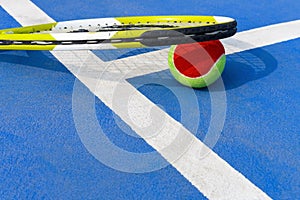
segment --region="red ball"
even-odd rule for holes
[[[175,78],[181,83],[187,86],[198,88],[205,87],[211,84],[217,80],[220,76],[224,69],[226,60],[225,50],[222,44],[219,40],[214,40],[216,41],[211,41],[195,43],[177,45],[171,47],[169,54],[169,64],[171,72]]]

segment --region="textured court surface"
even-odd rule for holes
[[[109,167],[88,151],[79,132],[74,109],[80,100],[92,99],[98,123],[109,140],[121,149],[138,154],[156,151],[136,134],[133,128],[116,115],[115,111],[103,103],[101,99],[97,98],[59,61],[50,52],[12,51],[2,51],[0,57],[0,199],[179,199],[206,199],[207,191],[214,191],[219,194],[226,193],[227,188],[218,188],[218,183],[211,183],[215,188],[206,190],[193,185],[187,176],[183,176],[176,166],[170,165],[158,154],[154,157],[161,168],[143,173],[128,173],[118,169],[133,163],[104,149],[105,158],[116,158],[114,162],[118,167]],[[222,78],[225,90],[216,85],[210,89],[194,90],[182,87],[173,80],[167,70],[132,77],[126,80],[149,100],[157,105],[199,139],[209,145],[216,154],[272,199],[297,199],[300,195],[300,127],[299,123],[300,79],[300,38],[227,55],[226,67]],[[176,14],[219,15],[229,16],[238,20],[240,32],[256,28],[300,19],[300,2],[291,0],[287,1],[255,1],[239,3],[235,1],[160,1],[108,1],[32,0],[35,4],[56,21],[87,18],[135,15],[172,15]],[[224,124],[216,143],[210,144],[206,137],[211,121],[219,116],[212,114],[212,94],[226,93],[225,101],[220,102],[219,106],[226,106],[226,114]],[[157,49],[123,51],[94,51],[95,55],[104,61],[113,61],[118,58],[131,58]],[[0,28],[14,27],[21,25],[1,7],[0,10]],[[146,110],[143,120],[136,119],[140,126],[147,127],[159,121],[150,117],[157,115]],[[154,57],[148,58],[143,66],[155,67],[160,62]],[[125,106],[128,113],[135,113],[135,107]],[[191,159],[201,159],[196,153]],[[116,89],[115,99],[121,97]],[[155,165],[144,168],[155,169]],[[86,130],[91,127],[87,121]],[[187,171],[198,167],[192,166]],[[139,160],[135,160],[138,167]],[[235,199],[240,199],[238,194]]]

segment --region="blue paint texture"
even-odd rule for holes
[[[121,172],[104,165],[89,153],[80,139],[75,126],[72,109],[72,102],[75,77],[58,61],[49,52],[13,51],[1,51],[0,57],[0,199],[206,199],[198,190],[170,165],[158,171],[139,174]],[[300,89],[300,39],[285,42],[234,54],[227,56],[227,63],[222,78],[226,90],[226,117],[223,130],[213,150],[221,157],[271,197],[275,199],[297,199],[300,195],[300,137],[299,113]],[[240,31],[283,22],[299,19],[300,1],[238,1],[198,1],[194,0],[180,1],[176,0],[164,1],[119,1],[113,0],[93,1],[55,0],[51,1],[33,0],[35,4],[57,21],[86,18],[137,15],[213,15],[230,16],[237,19]],[[216,83],[211,89],[192,90],[178,84],[167,70],[127,80],[148,98],[167,112],[171,117],[180,122],[201,140],[205,138],[211,118],[211,99],[210,92],[220,92],[220,88]],[[95,108],[97,120],[108,137],[114,144],[127,151],[137,153],[154,152],[153,148],[136,135],[122,120],[99,99],[95,98]],[[107,61],[149,52],[157,48],[144,50],[108,51],[94,51],[97,56]],[[0,7],[0,28],[16,27],[20,25]],[[182,101],[178,97],[171,88],[181,88]],[[196,99],[195,103],[190,97],[191,91]],[[190,106],[183,110],[181,102]],[[200,118],[196,125],[194,120]]]

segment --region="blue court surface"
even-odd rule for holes
[[[175,165],[171,164],[136,132],[134,128],[125,122],[114,109],[108,106],[91,92],[57,59],[48,51],[1,51],[0,59],[0,199],[205,199],[210,198],[221,199],[226,198],[226,187],[219,188],[217,183],[212,183],[213,187],[207,190],[205,185],[199,187]],[[168,70],[157,71],[128,78],[127,82],[172,118],[179,122],[199,140],[206,144],[233,169],[240,173],[258,190],[273,199],[300,199],[300,193],[300,75],[300,35],[293,39],[234,53],[227,56],[226,68],[222,76],[223,88],[216,83],[208,89],[195,90],[179,85],[171,76]],[[31,0],[35,5],[56,21],[91,18],[139,15],[212,15],[229,16],[237,20],[239,32],[300,19],[300,1],[291,0],[283,1],[224,1],[168,0],[164,1],[110,0],[95,1],[63,0]],[[124,151],[137,155],[152,153],[154,162],[145,163],[145,172],[139,168],[141,160],[137,159],[133,162],[102,147],[100,156],[111,159],[115,165],[106,164],[85,145],[86,141],[95,146],[99,146],[92,137],[83,139],[76,120],[76,106],[85,111],[86,101],[92,99],[97,124],[111,143]],[[160,50],[158,49],[133,50],[93,51],[95,55],[105,61],[112,61],[122,58],[129,58]],[[226,116],[217,124],[222,130],[215,141],[206,140],[206,135],[212,127],[210,122],[219,116],[214,112],[212,104],[217,102],[216,107],[224,107]],[[0,29],[21,25],[3,5],[6,0],[0,0]],[[151,110],[145,113],[144,128],[159,120],[151,118]],[[87,121],[81,121],[87,131],[93,132],[87,116]],[[214,94],[224,93],[226,98],[213,101]],[[125,106],[127,112],[134,112],[138,108]],[[155,57],[149,61],[149,68],[156,64]],[[188,163],[199,158],[196,153]],[[191,171],[198,166],[186,166]],[[237,194],[235,199],[241,199],[242,194]],[[253,199],[251,192],[247,199]],[[29,0],[16,1],[16,4]]]

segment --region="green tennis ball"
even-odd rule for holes
[[[224,69],[226,61],[225,50],[222,44],[218,39],[214,41],[201,42],[197,43],[183,44],[171,46],[168,56],[168,61],[171,73],[177,81],[186,86],[194,88],[199,88],[206,87],[215,82],[221,75]]]

